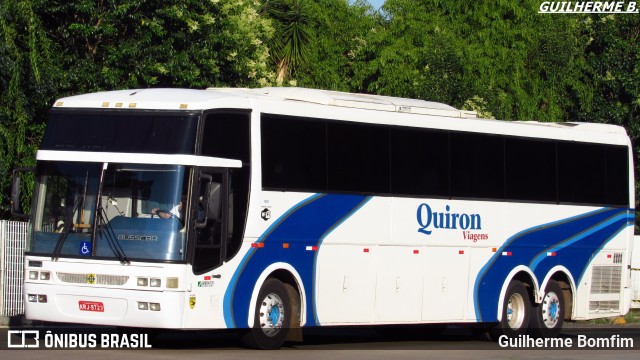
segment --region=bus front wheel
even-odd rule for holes
[[[510,337],[516,337],[520,335],[524,335],[528,329],[531,310],[531,303],[529,294],[523,283],[513,279],[507,288],[503,302],[502,313],[502,317],[497,327],[492,330],[491,338],[497,340],[501,334]]]
[[[286,288],[282,282],[276,279],[271,278],[266,280],[259,292],[255,308],[254,321],[253,328],[247,330],[242,336],[242,340],[245,345],[252,348],[267,350],[280,348],[286,339],[289,329],[289,323],[292,313],[291,302]]]

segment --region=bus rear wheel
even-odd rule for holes
[[[276,279],[271,278],[266,280],[259,292],[255,308],[254,321],[253,328],[249,329],[243,334],[241,339],[245,345],[251,348],[266,350],[277,349],[281,347],[287,336],[289,329],[289,324],[292,313],[291,302],[286,288],[282,282]]]
[[[557,281],[550,280],[545,289],[545,294],[541,303],[532,307],[531,318],[530,334],[535,337],[553,337],[558,336],[563,325],[565,308],[563,291]]]

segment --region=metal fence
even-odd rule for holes
[[[27,222],[11,221],[2,220],[0,223],[0,316],[10,317],[24,314],[23,291],[24,269],[24,254],[27,237]]]

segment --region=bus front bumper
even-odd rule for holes
[[[57,285],[25,283],[24,289],[25,295],[25,317],[30,320],[115,326],[176,329],[180,329],[184,327],[185,292],[176,291],[148,291],[110,288],[70,287]]]

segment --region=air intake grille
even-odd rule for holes
[[[595,266],[592,271],[592,275],[591,294],[616,294],[620,293],[621,287],[621,267],[617,266]]]
[[[590,301],[589,306],[589,310],[594,311],[594,310],[607,311],[615,311],[619,310],[619,301],[615,300],[608,300],[606,301]]]
[[[616,264],[622,264],[623,254],[621,253],[615,253],[613,256],[613,263]]]
[[[110,275],[100,274],[95,274],[95,284],[104,285],[116,285],[118,286],[123,285],[129,280],[129,276]],[[61,281],[66,283],[85,284],[92,283],[88,280],[91,274],[65,273],[58,272],[57,276]]]

